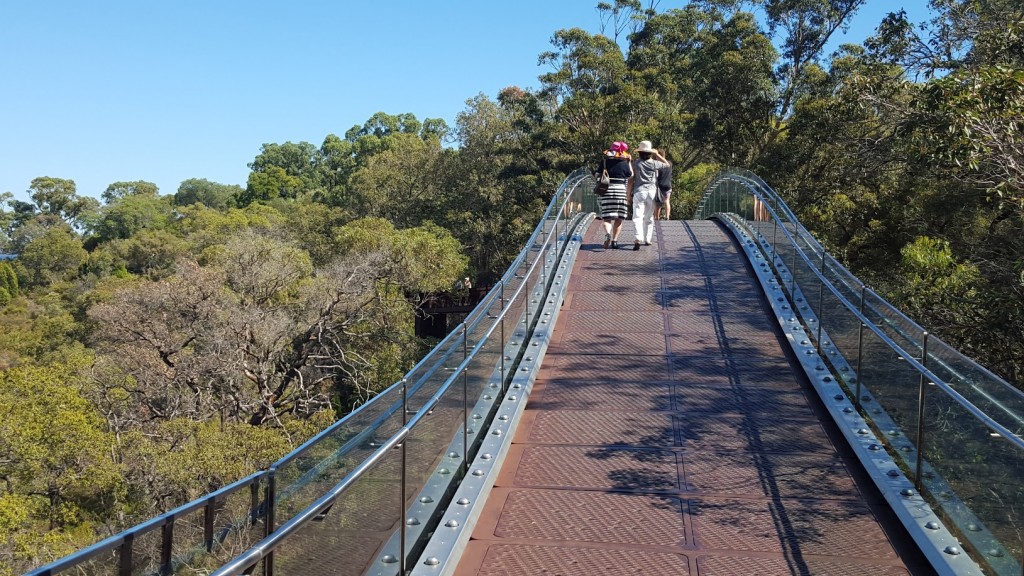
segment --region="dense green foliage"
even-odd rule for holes
[[[0,557],[0,575],[45,562],[264,467],[400,377],[430,346],[412,334],[418,294],[448,292],[465,275],[481,286],[493,282],[513,259],[564,174],[594,158],[612,140],[652,140],[675,164],[674,217],[688,218],[705,183],[723,165],[754,169],[783,194],[818,238],[854,271],[939,336],[1020,385],[1024,366],[1024,153],[1020,136],[1024,114],[1024,22],[1014,1],[933,0],[935,19],[918,28],[900,13],[890,15],[866,43],[823,55],[823,47],[857,10],[861,0],[709,0],[662,11],[644,8],[639,0],[599,3],[600,35],[577,28],[555,31],[539,91],[508,87],[493,100],[481,94],[469,101],[452,128],[440,120],[379,113],[340,136],[328,133],[319,146],[307,142],[263,143],[244,187],[189,178],[168,196],[146,181],[115,182],[94,197],[79,195],[72,180],[41,176],[28,185],[29,203],[0,195],[0,251],[17,257],[0,263]]]

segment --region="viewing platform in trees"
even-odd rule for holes
[[[450,322],[451,318],[461,318],[473,310],[476,306],[487,294],[490,290],[490,286],[480,287],[475,286],[468,289],[461,289],[446,293],[421,295],[419,302],[415,328],[417,337],[444,337],[458,324]]]

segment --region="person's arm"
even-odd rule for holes
[[[652,157],[670,166],[671,166],[671,163],[662,155],[660,151],[659,152],[652,154]]]

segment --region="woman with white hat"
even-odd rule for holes
[[[639,250],[641,245],[651,245],[654,229],[654,205],[657,192],[657,185],[658,175],[662,170],[670,168],[671,164],[653,147],[651,142],[644,140],[637,146],[637,157],[633,162],[634,181],[632,199],[633,219],[636,237],[633,250]]]

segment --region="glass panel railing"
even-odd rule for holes
[[[1000,379],[959,352],[953,349],[943,342],[933,339],[929,345],[929,368],[933,372],[981,411],[1017,435],[1024,435],[1024,396],[1014,389],[1008,389]]]
[[[213,517],[208,522],[210,533],[208,555],[192,554],[193,562],[197,573],[209,572],[228,561],[242,551],[252,546],[266,535],[266,516],[256,515],[265,513],[265,506],[260,505],[260,496],[265,493],[267,476],[264,475],[245,489],[226,492],[223,498],[218,498],[212,507]]]
[[[278,573],[308,572],[311,558],[298,561],[312,549],[332,556],[335,545],[329,534],[345,534],[346,541],[335,550],[349,561],[343,569],[362,572],[351,560],[367,553],[366,532],[384,531],[392,539],[398,526],[405,527],[402,510],[418,503],[402,502],[391,463],[403,443],[414,453],[400,477],[405,480],[406,501],[425,490],[424,483],[443,470],[457,482],[462,469],[449,469],[447,462],[454,451],[462,463],[472,450],[473,439],[467,447],[464,437],[481,434],[491,405],[497,405],[514,369],[513,363],[525,354],[530,330],[541,316],[541,308],[557,261],[583,215],[597,208],[592,176],[581,168],[563,181],[527,244],[496,286],[466,318],[465,322],[441,342],[399,381],[273,465],[270,469],[218,493],[212,512],[197,516],[201,501],[176,511],[182,523],[176,537],[160,528],[175,514],[165,515],[34,572],[41,575],[74,570],[94,574],[158,573],[182,568],[208,571],[219,564],[223,573],[237,573],[260,565]],[[375,523],[373,528],[351,529],[372,517]],[[415,553],[415,541],[406,542],[405,553]],[[271,535],[263,538],[270,520]],[[342,566],[328,560],[332,570]]]
[[[272,469],[275,486],[275,517],[278,523],[296,514],[307,507],[330,488],[336,484],[371,454],[383,440],[389,437],[402,426],[402,387],[393,386],[344,420],[343,425],[331,427],[330,433],[321,435],[318,440],[276,464]]]
[[[575,200],[586,198],[583,191],[589,187],[586,177],[571,178],[566,181],[521,253],[499,284],[456,330],[453,336],[437,347],[420,365],[431,366],[415,383],[421,396],[425,390],[438,390],[430,399],[418,398],[403,409],[388,408],[386,421],[390,424],[394,413],[408,415],[410,406],[417,410],[388,442],[403,435],[403,445],[414,452],[402,474],[409,494],[425,494],[406,509],[406,521],[414,516],[421,527],[409,531],[404,521],[388,537],[389,547],[399,534],[407,547],[398,556],[414,554],[417,548],[415,540],[433,531],[432,522],[436,521],[451,495],[484,430],[481,425],[493,415],[492,409],[500,400],[503,374],[512,368],[508,364],[529,353],[527,349],[529,331],[541,319],[542,307],[560,249],[565,243],[558,232],[559,222],[567,215],[576,220],[579,212],[563,209],[566,197]],[[317,507],[325,506],[324,496],[295,515],[280,530],[216,573],[235,574],[260,561],[279,547],[295,546],[292,541],[313,528],[308,519]],[[338,481],[343,468],[329,475],[337,483],[328,493],[344,494],[354,489],[368,472],[364,460]],[[394,399],[385,403],[389,407],[397,406]],[[456,462],[456,468],[446,466],[447,462]]]
[[[778,273],[778,281],[793,302],[793,309],[812,341],[818,337],[835,347],[822,352],[839,378],[900,466],[970,551],[974,559],[997,575],[1022,573],[1021,525],[1024,493],[1024,439],[1024,394],[927,332],[869,288],[825,252],[819,243],[802,227],[779,196],[755,175],[744,171],[726,171],[710,184],[698,205],[697,218],[719,217],[745,220],[764,257]],[[771,222],[769,226],[749,209],[755,197],[765,204]]]
[[[352,483],[349,488],[335,499],[329,510],[302,526],[280,546],[273,551],[273,571],[276,576],[296,576],[310,574],[310,558],[318,558],[333,567],[332,574],[361,574],[374,559],[376,552],[403,518],[404,507],[401,496],[402,450],[393,448],[374,466]]]
[[[121,555],[119,549],[115,548],[102,551],[88,558],[76,563],[75,568],[79,573],[97,576],[119,576],[119,567]]]
[[[37,576],[66,573],[129,576],[136,574],[158,574],[182,571],[202,571],[221,564],[265,535],[267,507],[261,497],[267,487],[265,473],[256,473],[210,494],[106,539],[80,551],[28,573]]]
[[[1024,502],[1024,486],[1020,483],[1024,473],[1024,454],[977,419],[954,399],[945,394],[934,385],[925,385],[923,440],[923,461],[928,466],[921,471],[924,488],[937,499],[942,515],[952,524],[962,527],[964,544],[975,548],[974,556],[982,559],[1000,574],[1019,573],[1020,565],[1014,569],[1012,558],[1021,556],[1021,532],[1017,525]]]

